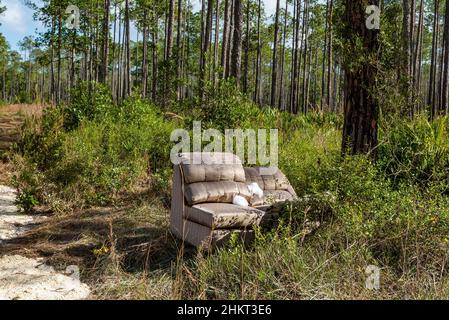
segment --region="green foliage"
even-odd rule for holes
[[[102,117],[106,117],[113,112],[112,99],[111,94],[108,87],[96,82],[82,82],[76,87],[72,89],[71,96],[72,101],[68,106],[64,108],[64,128],[67,130],[72,130],[77,128],[83,120],[101,120]]]
[[[21,208],[27,213],[32,212],[35,207],[41,203],[37,197],[39,193],[40,183],[42,180],[42,176],[38,172],[37,168],[29,163],[26,165],[22,162],[16,159],[16,163],[18,168],[18,175],[13,177],[13,183],[14,187],[18,190],[18,193],[16,201],[16,205]]]
[[[15,204],[20,208],[21,208],[26,212],[24,213],[29,213],[33,211],[33,208],[37,206],[40,202],[37,200],[32,192],[23,191],[18,194],[17,199]]]
[[[448,118],[442,118],[430,123],[425,117],[420,117],[412,121],[398,120],[397,119],[384,129],[382,135],[382,140],[379,149],[379,165],[386,174],[393,179],[396,184],[406,183],[407,184],[418,184],[424,187],[434,184],[438,184],[442,187],[442,191],[447,193],[448,189],[447,187],[449,168],[449,145]]]

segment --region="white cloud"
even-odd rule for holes
[[[28,30],[27,23],[32,23],[32,21],[27,21],[25,13],[26,7],[21,1],[17,0],[3,0],[2,5],[6,6],[6,11],[0,17],[0,21],[2,25],[2,28],[5,28],[12,32],[16,32],[21,34],[25,34]]]

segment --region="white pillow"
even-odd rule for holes
[[[259,198],[263,198],[264,194],[263,190],[261,189],[257,183],[251,183],[248,187],[249,190],[252,195],[255,195],[259,197]]]
[[[248,202],[244,197],[237,195],[233,197],[233,204],[236,205],[243,207],[249,207],[249,203]]]

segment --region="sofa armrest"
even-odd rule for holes
[[[171,231],[177,236],[183,238],[184,221],[183,221],[185,206],[184,192],[183,191],[184,185],[184,181],[181,168],[179,165],[175,165],[174,168],[173,178],[172,195],[171,206],[170,223]]]

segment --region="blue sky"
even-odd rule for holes
[[[35,34],[37,30],[42,30],[42,26],[40,23],[33,20],[33,11],[26,7],[23,0],[1,0],[2,6],[6,6],[7,10],[4,14],[0,16],[0,33],[2,33],[10,44],[13,49],[18,50],[18,42],[22,40],[26,36]],[[275,12],[276,0],[264,0],[267,12]],[[195,0],[199,3],[201,0]]]

